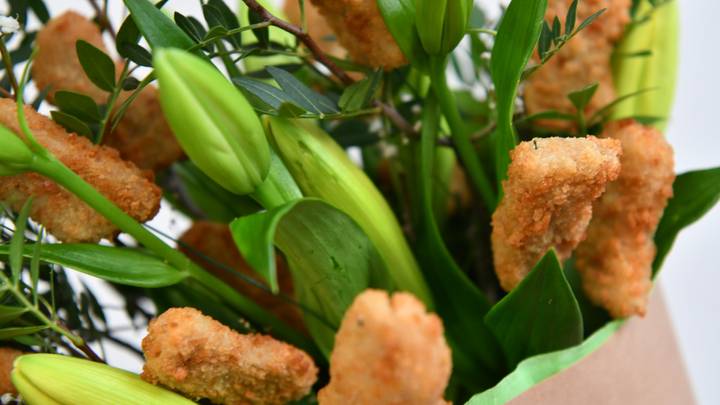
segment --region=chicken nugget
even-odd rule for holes
[[[13,368],[13,364],[16,358],[24,354],[22,352],[14,348],[4,347],[0,347],[0,395],[7,394],[17,395],[17,391],[11,380],[11,373]]]
[[[396,293],[389,297],[387,292],[379,290],[367,290],[357,296],[345,315],[336,336],[334,348],[330,360],[330,383],[319,392],[318,399],[321,405],[407,404],[432,405],[444,403],[442,399],[452,368],[451,353],[443,334],[442,320],[434,314],[428,314],[422,303],[409,293]]]
[[[193,260],[249,298],[297,329],[305,330],[302,315],[298,307],[267,291],[242,279],[213,263],[218,262],[235,270],[245,276],[254,279],[257,283],[265,284],[264,280],[248,265],[238,251],[228,226],[224,224],[205,221],[196,221],[180,238],[180,250]],[[278,259],[276,268],[280,293],[290,297],[294,296],[291,275],[284,263]]]
[[[508,179],[503,182],[504,195],[492,218],[492,244],[495,270],[503,290],[510,291],[528,274],[540,258],[551,248],[555,248],[561,260],[568,258],[572,251],[584,238],[592,213],[592,204],[605,190],[607,183],[616,179],[620,171],[620,141],[589,136],[585,138],[541,138],[519,144],[511,153],[512,161],[508,170]]]
[[[334,32],[325,19],[311,2],[305,2],[304,7],[307,33],[311,36],[321,49],[325,53],[338,58],[344,57],[346,52],[339,43]],[[286,0],[284,3],[283,12],[291,23],[299,26],[302,24],[299,4],[299,0]]]
[[[141,171],[134,165],[121,159],[114,149],[92,144],[87,138],[69,133],[53,121],[26,106],[25,112],[29,125],[37,141],[62,162],[133,218],[141,222],[151,219],[159,209],[162,192],[152,181],[152,175]],[[4,201],[17,212],[31,195],[35,197],[30,212],[30,217],[44,225],[49,232],[63,242],[96,242],[102,238],[109,238],[118,232],[116,227],[84,202],[49,179],[35,173],[26,173],[17,175],[0,177],[0,200]],[[0,123],[17,134],[22,134],[17,119],[15,101],[8,99],[0,99]]]
[[[404,55],[388,30],[384,20],[378,8],[376,0],[311,0],[311,2],[325,18],[329,25],[334,31],[339,42],[348,52],[352,60],[357,63],[373,67],[382,67],[386,70],[391,70],[408,63]]]
[[[585,0],[578,3],[577,16],[578,23],[601,9],[606,8],[605,12],[596,20],[572,39],[555,55],[529,78],[524,89],[524,97],[527,113],[532,114],[553,110],[574,115],[575,108],[566,96],[571,93],[594,83],[598,83],[598,90],[585,108],[585,115],[589,119],[599,110],[616,99],[612,75],[611,58],[615,44],[621,37],[626,26],[630,21],[630,0]],[[572,0],[555,0],[549,2],[545,20],[551,20],[557,15],[562,21]],[[563,130],[570,130],[575,125],[566,121],[552,120],[538,120],[538,124],[545,127]],[[535,62],[540,61],[535,54]]]
[[[635,315],[644,315],[651,286],[652,263],[656,252],[653,237],[665,207],[673,192],[672,187],[675,178],[673,152],[672,148],[658,130],[638,123],[632,120],[625,120],[607,125],[601,136],[618,140],[622,143],[623,154],[621,160],[622,167],[618,179],[607,185],[607,192],[593,205],[593,217],[588,228],[587,239],[580,244],[576,252],[576,266],[582,277],[584,290],[592,302],[607,309],[613,317],[620,318]]]
[[[149,323],[148,335],[141,341],[146,360],[142,375],[144,380],[154,384],[161,384],[194,399],[207,398],[217,404],[282,404],[299,399],[308,394],[316,380],[317,369],[311,357],[301,350],[268,336],[257,334],[241,335],[193,308],[171,308]]]
[[[32,68],[33,77],[39,89],[50,89],[46,99],[53,104],[56,91],[64,90],[88,95],[99,104],[107,103],[109,94],[95,86],[87,77],[77,57],[75,44],[79,40],[84,40],[107,53],[100,30],[93,22],[74,12],[69,11],[50,20],[46,26],[39,31],[37,38],[38,52]],[[157,171],[167,167],[184,155],[162,113],[156,89],[149,86],[144,89],[128,108],[115,131],[105,136],[104,142],[118,150],[123,158],[131,161],[141,168]],[[116,107],[130,96],[131,92],[122,92],[118,98]],[[116,71],[118,75],[122,68],[122,62],[116,62]]]

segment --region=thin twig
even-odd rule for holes
[[[107,10],[104,10],[104,6],[102,9],[94,0],[88,0],[88,2],[91,6],[96,14],[96,18],[100,26],[103,30],[108,32],[115,41],[116,38],[116,34],[109,19],[107,15]]]

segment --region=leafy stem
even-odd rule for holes
[[[127,60],[117,81],[117,85],[113,89],[108,99],[104,114],[100,123],[100,128],[97,134],[97,137],[95,141],[96,144],[101,144],[105,135],[108,131],[108,126],[111,122],[111,118],[113,115],[113,108],[115,103],[122,91],[122,84],[128,75],[129,67],[129,63]]]
[[[3,63],[5,67],[6,73],[15,94],[19,94],[19,89],[18,82],[16,78],[14,73],[12,60],[9,53],[5,43],[5,35],[0,34],[0,53],[2,56]]]

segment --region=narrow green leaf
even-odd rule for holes
[[[53,120],[62,126],[69,131],[92,139],[93,136],[92,131],[88,125],[80,119],[74,116],[61,111],[51,111],[51,116]]]
[[[552,44],[553,35],[549,26],[547,22],[543,22],[542,28],[540,36],[538,43],[538,54],[540,55],[541,59],[544,58],[548,51],[549,51]]]
[[[27,327],[12,327],[0,329],[0,340],[7,340],[15,338],[21,336],[34,334],[43,330],[47,328],[46,326],[29,326]]]
[[[561,35],[561,24],[559,18],[556,16],[553,21],[552,31],[553,43],[557,42],[557,40]]]
[[[174,20],[177,25],[196,42],[200,42],[206,35],[206,31],[203,26],[199,24],[195,24],[192,20],[180,13],[176,12],[174,14]]]
[[[115,86],[115,65],[112,59],[101,50],[89,43],[83,40],[76,41],[76,50],[79,61],[88,78],[99,88],[108,92],[112,92]]]
[[[655,235],[655,241],[657,252],[653,265],[653,275],[657,274],[680,231],[695,222],[713,208],[720,198],[720,167],[689,172],[679,175],[674,182],[673,189],[674,194],[668,203]]]
[[[613,112],[613,111],[617,106],[625,101],[651,91],[655,91],[657,89],[643,89],[627,94],[621,96],[604,106],[594,113],[590,120],[591,123],[599,119],[603,119]]]
[[[496,172],[499,186],[506,175],[510,160],[509,153],[516,143],[516,138],[513,126],[513,118],[514,104],[520,80],[539,38],[547,5],[547,0],[513,0],[510,4],[504,15],[497,34],[491,57],[491,74],[496,90],[498,128],[494,135],[495,141]]]
[[[605,9],[601,9],[585,19],[578,27],[575,33],[577,33],[581,31],[588,26],[593,22],[601,15],[607,10]]]
[[[214,20],[212,24],[208,20],[208,26],[212,26],[215,24],[220,25],[230,30],[239,28],[239,22],[237,17],[233,11],[227,6],[223,0],[209,0],[206,6],[211,7],[215,10],[212,13]],[[242,33],[237,33],[228,38],[228,41],[236,47],[240,47],[242,44]]]
[[[189,275],[170,266],[163,259],[141,250],[128,248],[120,248],[90,244],[48,244],[43,246],[40,252],[40,259],[44,262],[65,266],[86,274],[119,284],[141,287],[154,288],[172,285],[181,281]],[[22,255],[29,258],[35,253],[32,245],[26,245],[22,251]],[[0,245],[0,256],[8,256],[10,252],[10,247],[6,245]]]
[[[575,107],[579,111],[583,111],[596,92],[598,88],[598,83],[594,83],[587,86],[579,90],[569,93],[567,97]]]
[[[27,222],[33,201],[33,197],[29,197],[25,202],[19,213],[15,222],[15,229],[10,242],[9,253],[10,265],[13,285],[17,285],[22,271],[23,263],[22,253],[25,242],[25,234]]]
[[[238,87],[249,92],[276,110],[284,103],[291,103],[291,101],[285,93],[280,89],[274,86],[259,80],[247,77],[236,77],[231,79]]]
[[[570,35],[573,31],[575,27],[577,12],[578,0],[573,0],[570,6],[566,15],[565,24],[565,35]]]
[[[261,27],[263,28],[258,28],[251,30],[257,39],[259,44],[266,47],[270,40],[269,35],[269,31],[268,27]],[[264,20],[254,12],[250,9],[248,9],[248,20],[250,24],[255,24],[263,22]]]
[[[485,318],[485,322],[500,341],[508,361],[509,369],[514,369],[519,362],[526,358],[543,353],[564,349],[581,343],[583,338],[583,321],[579,306],[554,251],[549,251],[520,284],[492,308]]]
[[[368,104],[375,94],[379,85],[382,74],[382,70],[376,70],[373,74],[347,87],[341,96],[338,103],[343,112],[349,112],[359,110]]]
[[[260,213],[236,219],[230,226],[235,242],[246,261],[277,291],[275,267],[275,245],[283,252],[292,272],[295,291],[299,302],[314,313],[305,313],[306,326],[324,354],[328,355],[332,349],[335,331],[341,321],[345,311],[357,294],[369,287],[389,288],[389,277],[384,263],[372,242],[362,230],[349,216],[323,201],[314,199],[302,199]]]
[[[152,67],[152,56],[150,52],[141,46],[137,44],[126,43],[121,46],[123,54],[126,58],[140,66],[148,67]]]
[[[57,91],[55,94],[55,104],[59,107],[62,112],[66,113],[86,122],[99,122],[102,118],[97,104],[92,98],[86,95],[69,91]]]
[[[43,24],[47,23],[50,18],[49,12],[47,8],[42,0],[28,0],[29,7],[40,21]]]
[[[2,305],[0,305],[0,325],[5,324],[21,316],[29,310],[24,307],[17,307]]]
[[[40,262],[40,251],[43,243],[34,243],[33,254],[31,258],[30,270],[31,288],[32,296],[34,304],[37,306],[38,300],[38,293],[37,289],[39,280]]]
[[[139,30],[153,49],[164,47],[173,47],[183,49],[187,49],[195,45],[190,37],[172,21],[169,17],[159,10],[149,0],[123,0],[130,11],[131,15]]]
[[[415,2],[412,0],[377,0],[377,5],[388,29],[405,56],[410,61],[417,67],[423,70],[428,62],[428,57],[423,48],[417,32],[415,19],[416,17]]]
[[[335,104],[328,98],[312,90],[292,75],[286,71],[272,66],[268,66],[267,70],[273,77],[283,90],[289,99],[295,104],[307,110],[321,115],[325,113],[337,113],[338,110]]]

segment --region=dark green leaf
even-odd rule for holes
[[[246,261],[277,291],[274,245],[282,251],[290,267],[297,297],[300,303],[316,315],[305,313],[306,325],[318,345],[325,354],[329,354],[333,346],[335,329],[339,326],[345,311],[357,294],[371,286],[387,288],[389,278],[383,261],[373,244],[359,226],[347,215],[323,201],[312,199],[302,199],[256,214],[236,219],[230,226],[235,242]]]
[[[601,15],[607,10],[605,9],[601,9],[585,19],[578,27],[576,31],[574,32],[579,32],[581,31],[593,22]]]
[[[281,69],[271,66],[266,68],[283,90],[289,99],[295,104],[309,111],[322,115],[326,113],[336,113],[338,110],[334,103],[326,97],[312,90],[296,78],[291,74]]]
[[[557,42],[557,40],[561,35],[561,24],[559,18],[556,16],[553,21],[552,32],[553,42]]]
[[[203,39],[203,41],[211,41],[215,39],[225,37],[227,34],[227,28],[226,28],[222,26],[212,26],[214,27],[210,28]]]
[[[5,324],[21,316],[29,310],[24,307],[16,307],[10,306],[0,305],[0,325]]]
[[[549,50],[552,44],[553,35],[550,28],[547,23],[548,22],[543,22],[541,33],[538,43],[538,54],[540,55],[541,59],[545,57],[546,54]]]
[[[579,90],[572,92],[568,94],[568,98],[578,111],[583,111],[596,92],[598,88],[598,83],[594,83],[583,88]]]
[[[583,338],[583,323],[579,306],[565,277],[554,251],[549,251],[518,286],[492,308],[485,318],[485,322],[498,339],[506,355],[510,369],[514,369],[517,364],[524,359],[535,355],[567,348],[581,343]]]
[[[361,109],[367,105],[374,96],[376,92],[382,76],[382,70],[376,70],[373,74],[359,81],[354,83],[346,88],[340,98],[338,103],[343,112],[349,112]]]
[[[212,29],[213,27],[220,26],[226,28],[226,30],[231,30],[239,27],[239,23],[235,15],[222,0],[212,0],[202,7],[203,15],[208,25]],[[236,48],[241,46],[241,34],[238,33],[226,38]]]
[[[138,65],[148,67],[152,67],[152,56],[150,52],[138,44],[126,43],[118,47],[122,49],[122,54],[128,59]]]
[[[26,200],[17,217],[15,223],[15,228],[10,242],[9,251],[10,266],[12,275],[12,281],[13,285],[17,285],[22,271],[23,263],[22,253],[25,242],[25,235],[26,227],[33,201],[32,196]]]
[[[88,125],[80,119],[67,113],[60,111],[51,111],[51,116],[53,120],[62,126],[67,130],[78,134],[92,139],[93,136],[92,131]]]
[[[67,91],[57,91],[55,94],[55,104],[65,113],[73,116],[85,122],[98,122],[102,119],[97,103],[90,97],[83,94]]]
[[[279,109],[282,104],[291,102],[287,95],[280,89],[265,82],[247,77],[235,77],[231,80],[242,89],[251,93],[276,110]]]
[[[141,36],[141,34],[132,16],[128,16],[124,20],[117,33],[115,42],[117,53],[126,58],[128,57],[125,53],[125,45],[131,44],[136,46]]]
[[[131,77],[126,77],[122,84],[122,89],[125,91],[130,91],[134,90],[140,85],[140,81],[134,77],[130,76]]]
[[[415,19],[415,4],[413,0],[377,0],[377,5],[388,29],[405,56],[409,60],[416,66],[422,69],[427,63],[428,56],[426,54],[417,33]]]
[[[195,45],[190,37],[172,21],[169,17],[159,10],[149,0],[123,0],[130,11],[131,15],[139,30],[153,49],[165,47],[173,47],[183,49],[187,49]]]
[[[25,335],[30,335],[38,332],[43,330],[47,328],[46,326],[30,326],[26,327],[13,327],[0,329],[0,340],[8,340],[17,337]]]
[[[141,250],[128,248],[120,248],[90,244],[49,244],[43,246],[40,252],[41,261],[65,266],[86,274],[119,284],[141,287],[153,288],[172,285],[182,281],[188,274],[169,266],[163,259]],[[33,253],[32,245],[26,245],[22,252],[25,257],[32,257]],[[7,245],[0,245],[0,256],[7,256],[10,250]]]
[[[40,21],[43,24],[47,23],[50,18],[50,15],[47,8],[42,0],[28,0],[28,3],[33,12]]]
[[[498,178],[498,185],[505,178],[510,160],[509,153],[516,143],[516,138],[513,126],[513,118],[514,104],[520,79],[538,41],[542,28],[544,15],[547,7],[547,0],[514,0],[510,4],[503,17],[499,27],[492,53],[491,62],[491,74],[495,87],[496,92],[498,128],[494,135],[495,139],[496,174]]]
[[[575,27],[577,12],[578,0],[573,0],[570,6],[566,15],[565,24],[565,34],[570,35],[573,31]]]
[[[269,31],[268,27],[261,27],[263,28],[258,28],[251,30],[257,39],[259,44],[266,46],[269,42]],[[250,9],[248,9],[248,20],[250,24],[256,24],[265,21],[258,15]]]
[[[277,110],[277,111],[280,116],[291,118],[296,118],[302,116],[306,111],[293,103],[289,102],[283,102]]]
[[[655,243],[657,247],[657,253],[653,265],[653,275],[659,271],[666,256],[673,244],[679,232],[696,221],[713,208],[720,198],[720,167],[716,168],[689,172],[679,175],[674,182],[673,189],[674,194],[668,203],[655,235]]]
[[[89,43],[83,40],[78,40],[76,44],[77,55],[80,63],[88,78],[99,88],[108,92],[112,92],[115,86],[115,65],[112,59],[101,50]]]

